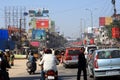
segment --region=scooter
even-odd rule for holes
[[[49,71],[45,72],[45,80],[58,80],[58,74],[53,70],[47,70]]]
[[[36,63],[34,62],[29,61],[26,63],[27,69],[27,71],[30,75],[35,73],[36,69]]]

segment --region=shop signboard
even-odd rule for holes
[[[112,38],[120,38],[120,28],[118,27],[113,27],[112,30]]]

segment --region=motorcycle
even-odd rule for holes
[[[47,70],[49,71],[45,72],[45,80],[58,80],[58,74],[53,70]]]
[[[27,69],[27,71],[30,75],[35,73],[36,69],[36,63],[34,62],[29,61],[26,63]]]

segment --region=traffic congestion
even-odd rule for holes
[[[118,0],[89,0],[91,1],[83,0],[84,1],[76,0],[77,1],[72,0],[66,1],[62,0],[58,1],[54,0],[53,1],[45,0],[4,0],[1,1],[0,14],[0,80],[120,80],[120,61],[119,63],[120,57],[120,5],[119,7],[120,1]]]

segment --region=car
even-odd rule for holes
[[[108,77],[112,76],[110,77],[115,76],[120,76],[120,49],[116,48],[111,48],[107,49],[101,49],[95,50],[92,56],[92,58],[88,66],[90,67],[88,69],[89,75],[93,76],[93,79],[96,80],[99,78],[103,77],[107,77],[110,76]]]
[[[65,53],[63,59],[63,66],[66,68],[70,66],[77,66],[78,62],[78,57],[80,53],[80,51],[81,49],[77,47],[70,47],[65,49]]]

